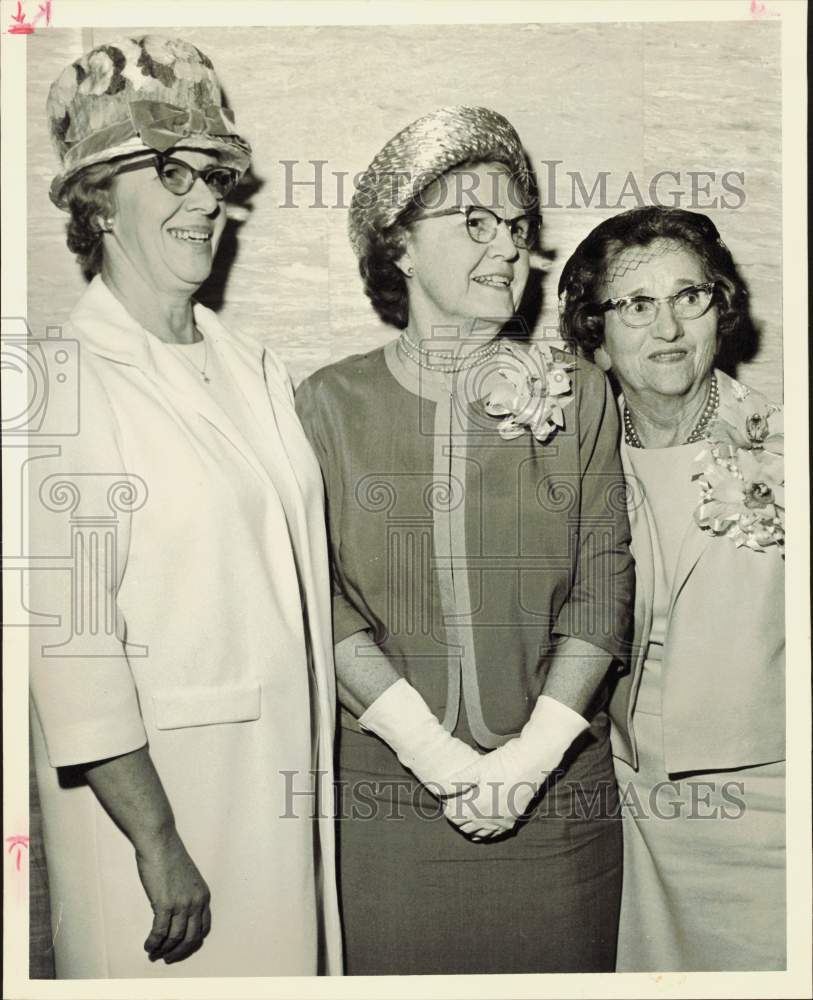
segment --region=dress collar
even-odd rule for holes
[[[450,397],[454,391],[454,376],[422,368],[405,355],[399,346],[399,340],[392,340],[384,346],[384,359],[388,369],[397,382],[410,393],[434,402]]]
[[[151,374],[155,374],[157,365],[155,351],[166,346],[163,341],[138,323],[106,285],[99,274],[92,280],[72,312],[70,318],[71,325],[80,333],[83,346],[92,352],[117,363],[133,365]],[[263,351],[262,344],[227,333],[214,313],[199,303],[193,302],[193,314],[195,323],[212,345],[217,345],[226,342],[260,361]]]

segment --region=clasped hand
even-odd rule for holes
[[[444,811],[446,818],[471,840],[490,839],[509,832],[515,825],[537,793],[546,776],[540,772],[536,781],[518,773],[513,745],[514,739],[500,748],[479,757],[478,761],[457,776],[461,789],[460,794],[444,798]]]
[[[446,731],[419,694],[404,678],[399,678],[378,696],[359,718],[362,728],[375,732],[394,750],[400,762],[414,773],[421,783],[443,800],[445,816],[470,839],[492,838],[511,830],[572,742],[589,724],[583,717],[565,705],[545,695],[539,695],[529,719],[518,736],[492,752],[482,755]]]
[[[482,757],[458,774],[458,781],[474,780],[477,785],[476,793],[466,792],[461,784],[461,794],[454,799],[448,799],[445,805],[446,817],[471,839],[493,838],[512,829],[551,772],[559,765],[565,752],[579,735],[590,726],[587,720],[564,704],[546,695],[540,695],[528,720],[518,737],[512,739],[498,749]]]

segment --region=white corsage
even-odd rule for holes
[[[549,344],[532,344],[528,349],[521,349],[505,341],[501,346],[492,369],[486,376],[483,383],[484,395],[481,397],[488,415],[502,419],[498,431],[501,437],[508,440],[518,437],[527,430],[541,443],[547,442],[557,430],[565,427],[564,410],[574,399],[569,373],[575,366],[575,362],[556,360]]]
[[[746,546],[757,552],[776,544],[784,554],[785,524],[783,417],[780,409],[771,406],[763,413],[755,412],[746,417],[741,428],[719,418],[712,427],[706,447],[694,460],[700,467],[693,477],[700,485],[701,501],[694,513],[695,522],[704,530],[731,538],[737,546]]]

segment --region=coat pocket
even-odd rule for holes
[[[165,730],[219,724],[255,721],[261,717],[261,686],[258,682],[238,685],[194,686],[169,689],[153,695],[152,699],[156,729]]]

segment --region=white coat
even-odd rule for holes
[[[335,703],[326,540],[320,471],[296,417],[288,378],[269,350],[226,333],[212,312],[197,304],[193,312],[214,360],[238,383],[260,432],[251,441],[214,401],[193,364],[138,325],[97,276],[75,308],[64,336],[79,343],[79,434],[55,439],[60,454],[33,458],[28,464],[32,550],[43,562],[69,566],[72,547],[80,572],[31,572],[31,611],[61,618],[31,633],[32,730],[43,809],[58,976],[72,978],[302,975],[340,972],[340,939],[335,887],[331,762]],[[126,753],[147,744],[167,794],[180,836],[211,889],[212,931],[198,952],[178,964],[150,963],[142,946],[152,924],[152,912],[138,877],[133,848],[71,766]],[[110,591],[96,601],[91,535],[99,540]],[[71,423],[69,392],[48,401],[66,408],[64,427]],[[311,773],[319,774],[318,821]],[[134,494],[112,485],[127,480]]]

